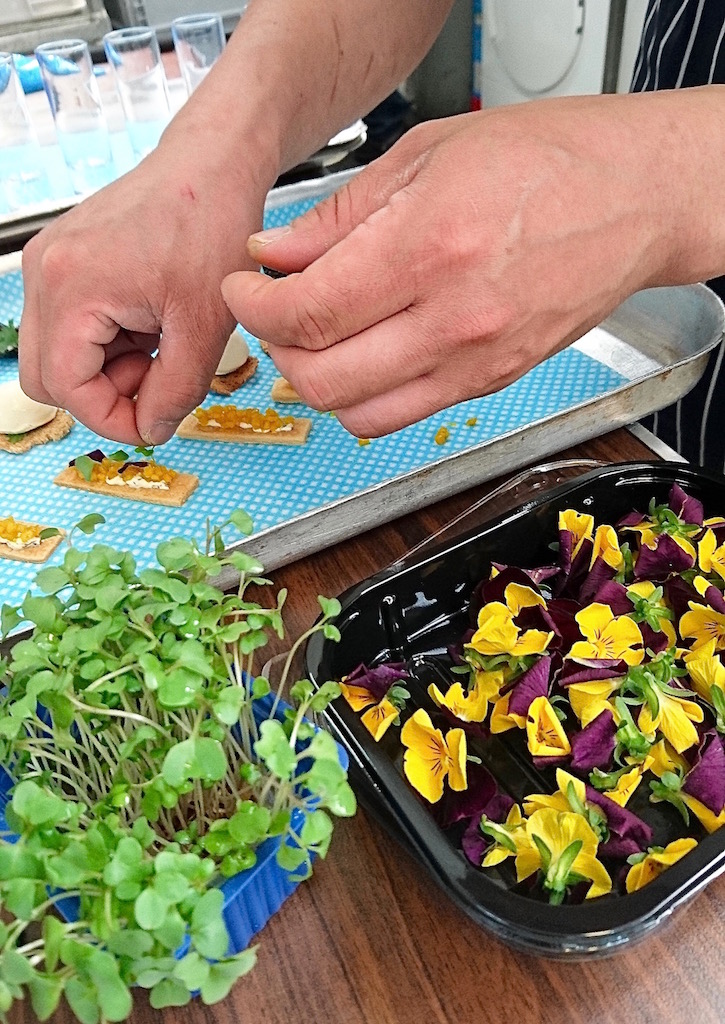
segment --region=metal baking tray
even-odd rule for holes
[[[519,396],[515,425],[506,430],[497,411],[499,396],[480,399],[444,412],[362,449],[331,416],[311,412],[314,426],[309,444],[292,454],[274,445],[251,454],[248,448],[226,445],[204,452],[204,476],[197,500],[173,517],[163,515],[142,524],[139,509],[122,509],[117,501],[103,541],[112,543],[111,526],[145,545],[138,553],[142,563],[170,530],[202,535],[206,516],[224,516],[240,503],[246,506],[259,528],[243,545],[271,570],[414,510],[637,419],[677,399],[698,381],[711,351],[722,338],[725,309],[713,292],[700,285],[644,291],[627,300],[609,318],[573,346],[577,351],[560,353],[506,392]],[[358,170],[274,189],[267,202],[265,225],[285,223],[348,182]],[[23,465],[36,481],[48,478],[51,458],[59,460],[100,445],[94,435],[85,439],[79,425],[68,442],[61,442],[50,452],[38,450]],[[51,499],[41,488],[25,501],[26,519],[72,522],[71,497],[52,495],[55,505],[40,506],[40,497]],[[260,369],[248,386],[248,404],[268,403],[274,367],[260,352]],[[548,387],[561,381],[567,401],[545,406],[549,393],[531,391],[529,382],[539,370]],[[170,441],[169,462],[183,468],[187,459],[199,464],[189,442]],[[611,377],[606,384],[590,391],[577,388],[576,373],[585,374],[593,366],[598,377]],[[449,442],[439,447],[432,441],[438,427],[459,420]],[[486,430],[463,426],[470,409],[486,422]],[[0,258],[0,273],[19,265],[20,254]],[[8,488],[18,485],[7,469]],[[573,366],[573,386],[565,368]],[[546,415],[542,410],[557,407],[560,411]]]

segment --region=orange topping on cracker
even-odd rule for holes
[[[274,433],[294,424],[295,418],[290,416],[280,416],[275,410],[268,408],[264,414],[257,408],[240,408],[233,405],[214,405],[208,408],[196,408],[194,416],[202,427],[214,427],[224,430],[250,429],[255,432],[264,433]]]
[[[16,520],[12,517],[0,518],[0,542],[26,544],[36,539],[38,539],[42,531],[42,527],[35,524],[20,522]]]

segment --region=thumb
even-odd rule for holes
[[[250,235],[247,244],[248,253],[255,260],[266,267],[286,273],[300,272],[352,232],[354,228],[387,204],[392,195],[407,185],[417,172],[417,166],[407,161],[400,167],[402,153],[397,155],[393,149],[360,172],[347,184],[287,226],[277,227]]]
[[[217,330],[194,330],[193,321],[178,331],[168,328],[164,329],[158,351],[141,383],[136,400],[136,423],[139,434],[148,445],[162,444],[172,437],[181,421],[204,400],[234,321],[227,312]]]

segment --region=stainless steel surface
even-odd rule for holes
[[[38,44],[54,39],[71,37],[84,39],[91,44],[98,44],[104,33],[112,27],[102,0],[81,0],[80,3],[68,3],[64,6],[62,2],[46,7],[50,13],[43,15],[41,6],[30,11],[30,15],[9,24],[3,23],[0,29],[0,49],[20,53],[31,53]]]

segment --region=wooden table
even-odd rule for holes
[[[316,866],[314,877],[299,887],[259,936],[259,963],[223,1003],[207,1008],[199,1002],[163,1013],[165,1022],[244,1024],[532,1024],[721,1024],[725,1018],[724,878],[720,878],[649,939],[609,959],[578,963],[547,961],[514,952],[475,925],[438,889],[425,871],[361,810],[354,819],[338,822],[328,859]],[[317,617],[316,594],[333,595],[391,562],[477,500],[491,486],[487,484],[275,572],[275,585],[288,587],[287,620],[290,636],[297,636]],[[652,452],[626,431],[618,431],[566,453],[613,462],[652,458]],[[146,994],[138,992],[132,1022],[149,1024],[162,1018],[148,1007]],[[59,1012],[58,1020],[70,1021],[70,1014]]]

